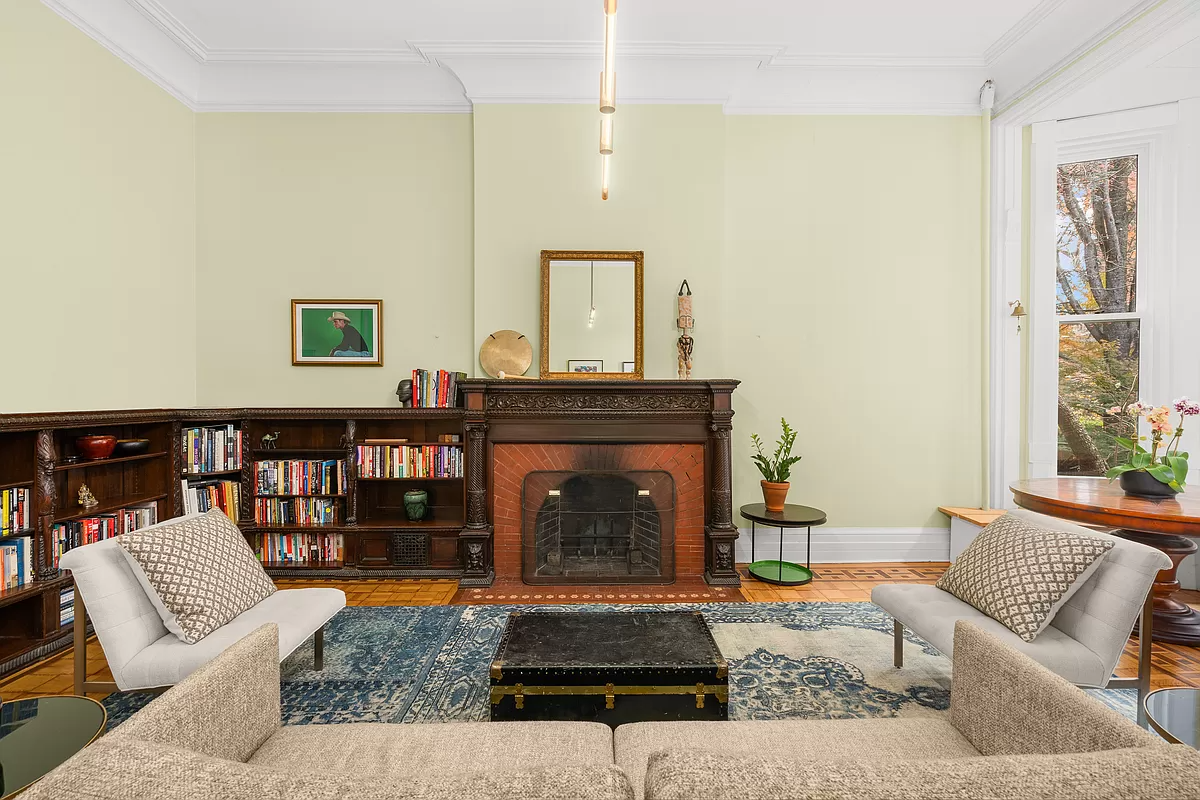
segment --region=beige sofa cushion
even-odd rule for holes
[[[614,732],[615,761],[630,777],[636,794],[641,798],[648,759],[651,753],[664,750],[684,750],[694,753],[716,753],[734,756],[758,756],[827,761],[867,759],[873,761],[964,758],[977,757],[980,753],[945,719],[840,719],[730,722],[652,722],[621,725]]]
[[[606,766],[613,763],[612,732],[608,726],[594,722],[480,722],[437,724],[390,724],[370,723],[288,726],[279,729],[250,759],[249,763],[285,771],[310,769],[314,763],[329,773],[429,776],[472,770],[489,772],[514,771],[557,766]]]
[[[805,759],[735,758],[677,750],[652,754],[645,784],[646,800],[897,800],[1115,800],[1159,800],[1197,797],[1200,788],[1200,755],[1185,746],[1164,745],[1072,755],[979,757],[967,759],[900,762],[850,761],[813,761]]]
[[[31,789],[21,800],[268,800],[523,800],[632,800],[633,794],[628,778],[613,764],[489,773],[470,761],[461,762],[453,773],[421,777],[397,774],[382,776],[341,774],[329,771],[320,760],[308,762],[303,770],[283,771],[218,759],[174,747],[106,736],[59,767]]]

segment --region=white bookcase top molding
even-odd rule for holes
[[[48,6],[194,110],[469,112],[474,103],[592,103],[601,48],[583,4],[562,4],[554,14],[532,7],[503,9],[481,0],[473,14],[463,14],[463,4],[398,4],[388,0],[357,0],[353,15],[337,0],[317,0],[304,4],[226,0],[42,0]],[[1037,91],[1044,71],[1088,57],[1105,40],[1112,23],[1130,24],[1163,5],[1197,5],[1182,0],[1016,0],[983,6],[932,0],[866,0],[852,8],[834,4],[778,4],[770,14],[747,14],[720,0],[663,0],[623,15],[619,63],[622,103],[720,103],[728,113],[833,114],[979,114],[977,88],[988,78],[997,79],[998,112],[1015,106]]]

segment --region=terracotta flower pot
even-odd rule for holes
[[[763,480],[760,481],[762,488],[766,510],[772,512],[783,512],[787,495],[790,488],[790,482],[783,482],[779,483]]]
[[[84,459],[88,461],[104,459],[111,456],[117,441],[116,437],[111,435],[91,435],[80,437],[75,440],[76,449]]]

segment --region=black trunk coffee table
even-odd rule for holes
[[[613,726],[634,722],[668,720],[722,720],[727,718],[728,668],[700,612],[637,612],[514,612],[509,617],[490,670],[491,720],[533,720],[598,721]]]

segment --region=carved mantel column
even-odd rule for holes
[[[464,422],[465,441],[465,463],[464,467],[466,490],[465,525],[459,536],[459,554],[463,569],[460,587],[489,587],[494,581],[492,528],[487,519],[487,426],[484,413],[484,392],[471,386],[463,391],[467,411]]]
[[[41,580],[53,579],[58,576],[58,571],[50,562],[49,539],[51,532],[51,521],[55,515],[57,504],[57,491],[54,479],[56,456],[54,444],[54,434],[52,430],[39,430],[36,435],[35,452],[36,465],[34,505],[37,517],[36,532],[36,579]]]
[[[733,386],[721,386],[713,385],[709,442],[712,451],[711,460],[712,465],[711,504],[709,523],[706,530],[706,581],[711,585],[741,585],[734,564],[734,544],[739,534],[733,522],[732,499],[732,452],[731,441],[733,412],[731,403]]]

